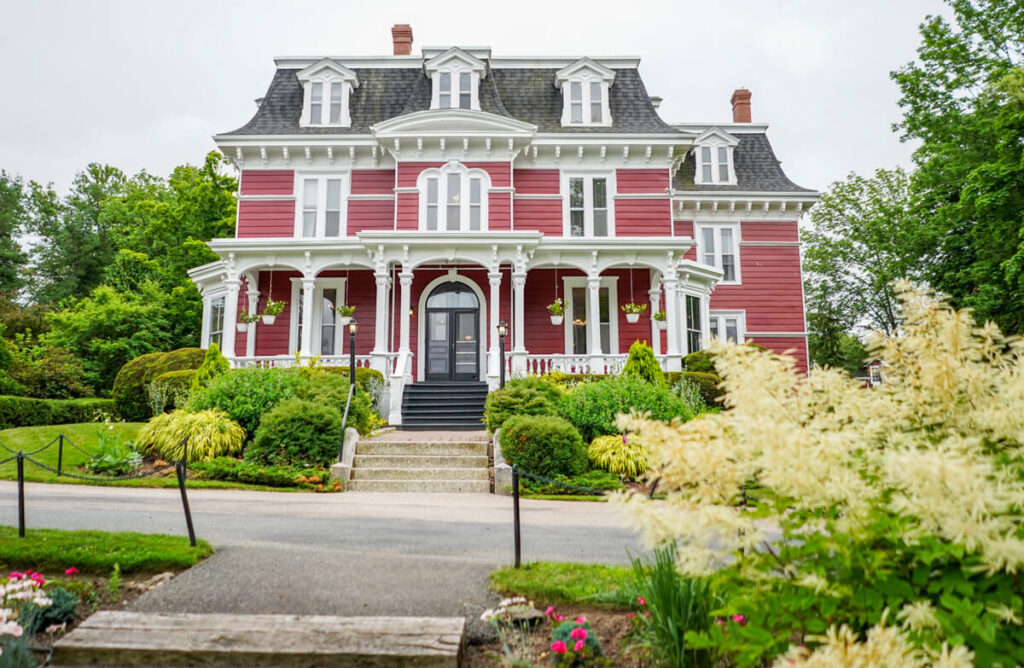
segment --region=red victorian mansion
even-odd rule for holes
[[[277,58],[275,74],[251,121],[214,139],[241,171],[236,237],[209,242],[220,259],[190,272],[204,298],[202,344],[217,342],[235,366],[295,364],[295,359],[319,356],[322,364],[347,365],[349,352],[343,307],[355,307],[357,364],[380,370],[389,381],[391,424],[402,424],[402,397],[413,384],[496,383],[499,373],[499,321],[508,323],[506,366],[509,375],[618,371],[633,340],[649,340],[666,370],[679,370],[682,357],[715,337],[754,342],[776,351],[793,350],[802,366],[807,357],[797,220],[819,197],[786,178],[766,136],[767,125],[751,121],[750,91],[733,93],[731,122],[670,124],[658,117],[659,98],[648,95],[635,57],[495,57],[489,48],[426,48],[413,56],[411,28],[393,27],[394,56]],[[548,306],[558,301],[565,314],[553,318]]]

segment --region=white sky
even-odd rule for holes
[[[753,120],[770,122],[769,135],[788,175],[800,185],[821,189],[850,172],[909,164],[911,146],[901,144],[889,126],[900,118],[896,88],[887,74],[913,58],[919,41],[917,27],[927,13],[945,12],[940,0],[775,0],[632,0],[617,3],[520,0],[499,5],[485,2],[363,1],[180,0],[168,1],[0,0],[0,164],[0,168],[65,189],[76,172],[92,161],[110,163],[130,173],[143,169],[162,176],[183,162],[199,163],[214,146],[210,135],[239,127],[251,117],[272,76],[274,55],[390,55],[392,23],[411,23],[416,54],[423,45],[488,45],[495,55],[629,55],[641,57],[641,70],[650,94],[663,97],[662,117],[668,121],[731,121],[729,98],[737,86],[752,89]]]

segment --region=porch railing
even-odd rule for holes
[[[530,354],[522,355],[523,361],[514,360],[514,353],[506,362],[507,366],[506,370],[510,377],[521,375],[545,375],[553,373],[578,374],[596,373],[611,374],[621,374],[628,357],[626,354],[606,355]],[[668,355],[658,355],[657,358],[662,368],[667,370]]]
[[[239,368],[251,368],[255,367],[268,368],[291,368],[296,366],[296,356],[280,355],[278,356],[254,356],[250,357],[244,356],[235,358],[235,366]],[[319,365],[329,367],[349,367],[349,355],[319,356]],[[371,355],[356,355],[356,368],[369,368],[371,364]],[[310,358],[299,358],[301,363],[306,364]]]

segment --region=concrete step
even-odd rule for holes
[[[489,473],[487,468],[430,468],[426,467],[406,468],[384,468],[354,467],[351,472],[352,480],[445,480],[453,481],[474,480],[489,481]]]
[[[459,493],[475,493],[488,494],[490,490],[490,482],[485,480],[351,480],[348,485],[348,491],[397,492]]]
[[[360,440],[357,446],[357,455],[428,455],[432,456],[473,455],[487,455],[489,445],[485,442],[449,442],[425,443],[411,439],[407,441],[386,441]]]
[[[359,468],[479,468],[487,469],[489,458],[485,455],[369,455],[361,454],[362,444],[359,444],[353,463],[353,471]]]

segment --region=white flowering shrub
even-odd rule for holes
[[[773,658],[809,665],[1024,665],[1024,524],[1024,345],[1003,336],[994,325],[976,326],[970,313],[954,311],[933,297],[902,284],[904,327],[898,336],[873,341],[874,354],[884,362],[885,385],[867,390],[841,370],[816,369],[803,376],[791,359],[737,345],[714,348],[728,409],[672,425],[635,416],[620,418],[620,427],[635,433],[652,451],[650,478],[661,478],[659,490],[669,493],[663,502],[636,495],[619,497],[643,529],[648,543],[679,543],[678,569],[689,575],[709,575],[728,602],[721,616],[743,615],[746,624],[723,624],[693,641],[721,645],[741,665],[758,665]],[[854,656],[878,657],[880,653],[892,657],[883,662],[853,661]],[[894,626],[883,625],[889,610]]]

